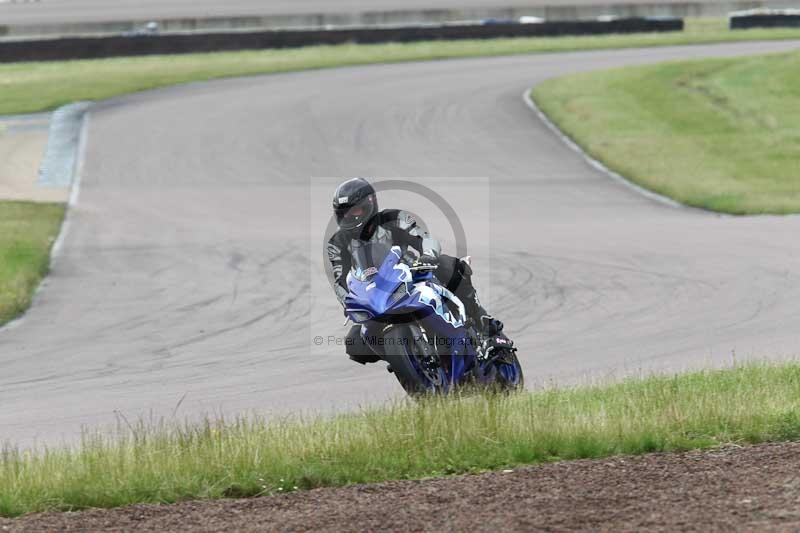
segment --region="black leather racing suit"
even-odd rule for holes
[[[438,266],[434,273],[435,277],[449,290],[458,296],[464,304],[467,315],[479,324],[482,316],[489,316],[478,300],[476,292],[471,280],[472,271],[465,262],[457,258],[440,253],[440,244],[418,226],[413,216],[403,210],[382,210],[355,233],[339,230],[333,235],[327,245],[328,256],[334,277],[336,296],[342,304],[348,293],[346,278],[352,267],[353,259],[359,247],[371,242],[382,241],[388,244],[401,246],[403,253],[403,258],[410,263],[421,255],[438,257]],[[375,362],[379,359],[363,340],[360,334],[360,326],[356,325],[348,332],[346,344],[347,352],[351,359],[360,363]]]

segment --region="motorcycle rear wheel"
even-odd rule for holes
[[[515,351],[507,350],[493,362],[490,371],[493,374],[491,380],[494,389],[507,392],[519,391],[524,389],[524,377],[521,365]]]

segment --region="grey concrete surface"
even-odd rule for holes
[[[705,56],[729,56],[799,49],[798,41],[540,55],[371,66],[217,81],[136,94],[93,107],[80,196],[71,213],[71,226],[50,276],[25,319],[0,334],[0,438],[27,444],[73,439],[82,425],[113,424],[117,412],[128,418],[169,416],[184,395],[177,417],[256,410],[265,413],[342,410],[399,396],[401,390],[379,364],[364,368],[347,360],[341,347],[313,347],[312,337],[342,333],[341,312],[322,279],[320,246],[330,193],[328,183],[310,176],[452,176],[488,178],[491,192],[481,197],[461,179],[445,189],[465,220],[491,220],[487,238],[467,228],[479,287],[518,343],[530,386],[553,380],[564,383],[633,373],[727,364],[750,357],[788,358],[800,352],[800,217],[735,218],[664,206],[643,197],[592,169],[552,134],[522,101],[523,91],[543,79],[570,72]],[[441,223],[431,223],[431,230],[452,246]],[[412,209],[426,217],[430,210],[422,201]],[[472,208],[477,197],[489,207]]]

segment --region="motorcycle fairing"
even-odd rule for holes
[[[452,382],[459,382],[466,371],[475,366],[476,352],[464,323],[465,313],[463,303],[448,289],[431,281],[432,276],[428,273],[417,276],[401,261],[402,253],[400,247],[393,246],[376,272],[370,276],[348,275],[349,294],[345,300],[346,311],[351,320],[362,325],[362,335],[366,339],[382,337],[383,330],[392,315],[400,317],[417,316],[432,342],[444,341],[449,349],[443,353],[450,361],[446,366],[448,377]],[[447,300],[458,310],[458,317],[444,304]],[[371,346],[380,354],[383,347]]]

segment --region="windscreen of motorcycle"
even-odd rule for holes
[[[352,245],[353,263],[351,271],[351,275],[356,279],[363,282],[368,280],[373,277],[377,273],[385,258],[391,251],[392,243],[390,238],[376,238],[368,241],[353,241]]]

